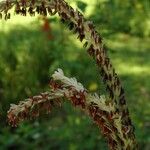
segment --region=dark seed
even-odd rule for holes
[[[0,19],[2,19],[2,13],[0,13]]]
[[[86,41],[83,46],[85,49],[87,47],[88,43],[87,41]]]
[[[10,19],[10,13],[7,14],[7,19]]]
[[[49,6],[47,9],[50,16],[51,14],[52,16],[52,10]]]
[[[79,36],[78,37],[81,42],[82,42],[85,37],[85,35],[83,34],[79,34]]]
[[[69,28],[71,31],[74,27],[74,24],[75,23],[71,22],[69,24]]]

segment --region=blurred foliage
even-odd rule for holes
[[[48,84],[50,76],[58,67],[62,68],[67,75],[76,77],[86,87],[93,92],[97,91],[101,94],[105,93],[103,84],[99,80],[99,76],[94,63],[82,48],[81,44],[71,32],[67,30],[65,26],[61,24],[57,16],[48,18],[48,26],[42,17],[37,17],[29,22],[29,18],[27,17],[18,23],[19,17],[13,17],[10,21],[6,22],[2,21],[0,28],[0,116],[0,149],[23,149],[66,150],[80,150],[107,149],[107,145],[101,135],[97,127],[81,112],[78,109],[72,108],[68,102],[64,102],[64,107],[58,110],[54,110],[51,114],[42,116],[38,119],[22,123],[18,128],[12,128],[7,125],[6,120],[6,113],[11,103],[17,103],[18,101],[44,91],[48,89]],[[136,130],[136,135],[141,149],[149,150],[150,144],[150,107],[149,103],[150,97],[150,49],[149,40],[150,30],[149,9],[147,0],[126,0],[122,1],[118,0],[81,0],[67,0],[70,4],[79,9],[84,13],[86,17],[94,22],[98,30],[103,36],[108,49],[108,53],[116,70],[120,77],[125,88],[129,107]]]
[[[122,32],[143,37],[144,36],[150,36],[150,15],[149,10],[150,2],[147,1],[149,0],[131,0],[133,1],[127,0],[122,1],[118,0],[100,0],[95,7],[90,19],[91,17],[98,26],[99,24],[112,31],[113,32]]]

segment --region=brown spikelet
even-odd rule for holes
[[[94,55],[95,51],[93,46],[92,43],[87,51],[90,56],[94,57]]]
[[[69,30],[73,30],[74,28],[74,23],[72,22],[70,22],[68,26],[69,28]]]
[[[83,45],[84,49],[85,48],[88,46],[88,42],[86,41]]]
[[[33,7],[31,7],[33,6],[29,7],[28,11],[30,15],[31,16],[35,16],[35,11],[33,11]]]

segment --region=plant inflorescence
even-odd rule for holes
[[[94,59],[96,63],[101,76],[108,92],[108,96],[98,96],[97,94],[93,95],[88,92],[83,86],[82,84],[77,82],[75,78],[67,78],[61,69],[58,69],[52,76],[53,78],[50,83],[51,88],[50,92],[41,93],[40,95],[32,97],[24,101],[20,101],[18,105],[13,104],[8,112],[8,117],[9,123],[15,126],[21,121],[25,119],[29,119],[37,116],[42,112],[50,112],[54,106],[61,106],[62,102],[64,98],[69,99],[74,106],[78,106],[87,113],[89,114],[94,121],[100,128],[104,136],[107,138],[110,149],[126,149],[128,150],[133,149],[137,149],[137,145],[135,140],[134,129],[130,118],[128,109],[126,103],[125,94],[119,78],[114,69],[107,54],[106,50],[103,43],[103,39],[95,29],[94,25],[91,21],[87,21],[81,13],[77,10],[75,10],[70,6],[63,0],[8,0],[0,2],[0,17],[4,17],[6,20],[10,18],[10,12],[11,8],[15,7],[15,13],[25,16],[29,13],[33,17],[36,13],[44,16],[51,15],[55,15],[57,12],[60,17],[62,22],[66,24],[70,30],[74,33],[78,35],[78,39],[82,42],[84,42],[83,46],[87,49],[88,54]]]

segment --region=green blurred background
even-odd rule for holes
[[[107,150],[107,144],[105,140],[101,135],[100,131],[92,121],[78,109],[74,108],[66,101],[61,109],[54,110],[51,114],[42,116],[38,119],[24,122],[17,128],[13,128],[9,127],[6,121],[6,113],[10,106],[10,103],[18,103],[18,101],[39,93],[48,90],[48,84],[50,76],[56,68],[62,68],[67,75],[76,77],[87,88],[92,92],[97,92],[103,94],[104,86],[99,79],[98,72],[94,63],[83,48],[81,43],[77,40],[75,35],[68,31],[66,26],[61,24],[58,16],[46,18],[38,16],[32,18],[12,15],[11,19],[7,21],[0,20],[0,123],[0,150],[14,150],[31,150],[35,149],[40,150],[98,150]],[[126,92],[127,101],[132,119],[135,126],[136,136],[141,150],[150,150],[150,13],[149,15],[150,5],[149,0],[91,0],[67,0],[74,8],[78,8],[85,16],[88,19],[93,21],[97,29],[104,38],[104,41],[107,46],[109,56],[115,68],[121,79]]]

